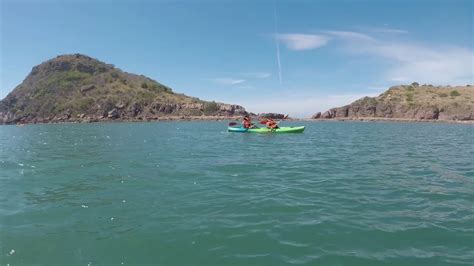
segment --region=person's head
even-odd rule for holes
[[[250,120],[250,117],[247,115],[245,115],[244,118],[244,120]]]

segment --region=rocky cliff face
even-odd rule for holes
[[[411,85],[404,85],[392,87],[388,90],[377,97],[365,97],[345,106],[331,109],[323,113],[318,113],[313,116],[314,119],[347,119],[370,118],[378,118],[424,120],[474,120],[474,87],[469,85],[452,87],[450,86],[440,86],[436,87],[429,85],[425,85],[419,86],[416,82]]]
[[[258,117],[262,118],[279,119],[277,120],[281,119],[283,119],[287,116],[285,114],[277,113],[261,113],[257,115],[259,116]]]
[[[243,107],[236,105],[204,101],[197,98],[175,93],[168,87],[142,75],[131,74],[87,56],[78,54],[72,55],[62,55],[34,67],[31,72],[22,83],[18,86],[4,99],[0,103],[0,123],[60,122],[114,120],[146,120],[159,119],[165,117],[192,117],[213,116],[222,117],[243,115],[247,113]]]

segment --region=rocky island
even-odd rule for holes
[[[128,73],[115,67],[85,55],[74,54],[72,55],[62,55],[34,67],[24,81],[19,85],[0,102],[0,124],[66,122],[126,121],[153,120],[186,119],[209,119],[230,118],[247,114],[246,110],[242,106],[206,101],[173,92],[171,88],[145,76]]]
[[[317,113],[311,118],[316,119],[362,120],[395,120],[418,121],[474,121],[474,87],[470,85],[462,86],[444,86],[420,85],[415,82],[410,85],[401,85],[392,87],[376,97],[365,97],[345,106],[333,108],[323,113]]]

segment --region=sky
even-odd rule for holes
[[[317,112],[344,105],[364,96],[376,96],[391,86],[416,82],[437,85],[461,85],[474,83],[474,56],[473,1],[406,0],[366,1],[361,0],[267,1],[219,1],[83,0],[0,0],[0,99],[4,97],[28,75],[32,67],[61,54],[82,53],[114,65],[124,71],[145,75],[171,87],[174,91],[203,99],[243,105],[249,111],[286,113],[296,117],[307,117]]]

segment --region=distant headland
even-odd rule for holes
[[[345,106],[333,108],[323,113],[317,113],[313,115],[312,119],[351,120],[417,121],[474,121],[474,88],[472,85],[460,86],[444,86],[420,85],[415,82],[410,85],[401,85],[392,87],[376,97],[365,97]]]
[[[19,85],[0,102],[0,124],[72,122],[126,121],[190,119],[219,119],[236,117],[248,114],[242,106],[201,100],[197,98],[176,93],[170,88],[154,80],[144,76],[125,72],[115,67],[85,55],[77,54],[59,56],[34,67],[24,81]]]

